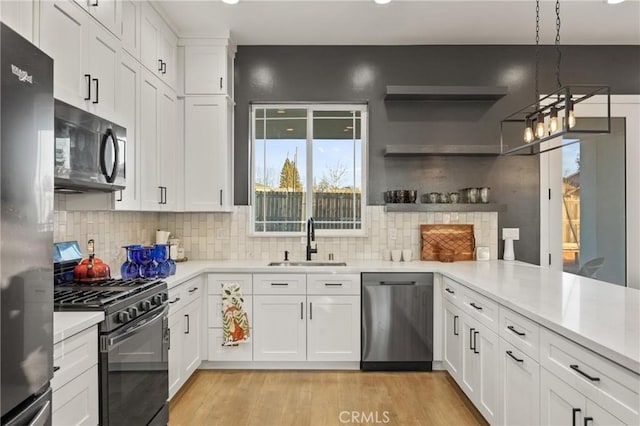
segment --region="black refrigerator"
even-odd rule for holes
[[[4,24],[0,24],[0,247],[0,386],[1,425],[51,425],[51,392],[49,383],[53,375],[53,286],[52,253],[53,234],[54,134],[53,60]]]

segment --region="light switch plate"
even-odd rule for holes
[[[502,239],[504,240],[506,239],[519,240],[519,228],[503,228],[502,231]]]

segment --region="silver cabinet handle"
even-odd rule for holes
[[[189,293],[192,293],[198,290],[198,287],[195,287],[191,289],[190,288]]]
[[[332,286],[339,287],[343,286],[343,283],[326,283],[323,285],[328,286]]]
[[[300,315],[300,319],[302,320],[304,319],[303,314],[303,308],[304,302],[300,302],[300,308],[301,306]]]
[[[223,191],[221,188],[220,193],[220,204],[222,207],[223,203]]]
[[[310,302],[309,318],[311,321],[312,319],[312,302]]]
[[[288,283],[279,283],[273,282],[269,284],[271,284],[271,286],[288,286]]]
[[[506,354],[510,357],[515,361],[519,363],[523,363],[524,360],[522,359],[520,359],[515,356],[514,356],[512,351],[506,351]]]
[[[220,77],[220,88],[222,91],[223,87],[223,79],[224,78]]]

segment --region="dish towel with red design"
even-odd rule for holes
[[[227,282],[221,284],[222,288],[223,340],[222,346],[235,346],[241,343],[249,342],[250,332],[249,327],[249,323],[247,315],[243,308],[244,301],[241,289],[239,283],[235,282]]]

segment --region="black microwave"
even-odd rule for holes
[[[111,192],[124,189],[126,184],[126,128],[58,100],[55,100],[55,176],[54,183],[56,192],[83,192],[96,191]]]

